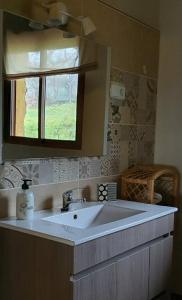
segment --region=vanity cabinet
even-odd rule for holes
[[[116,263],[116,300],[144,300],[148,299],[148,285],[149,263],[149,247],[136,251],[129,255],[127,255]]]
[[[172,262],[173,239],[173,238],[174,237],[170,236],[168,238],[160,239],[160,240],[153,243],[150,247],[150,259],[149,280],[149,299],[151,299],[161,293],[161,291],[165,290],[166,286],[167,286],[170,274]]]
[[[97,267],[97,270],[94,270],[82,275],[76,276],[74,281],[72,278],[73,286],[73,300],[93,300],[97,299],[102,300],[109,300],[113,299],[118,300],[143,300],[152,299],[166,289],[169,279],[172,260],[172,252],[173,240],[172,236],[162,238],[136,250],[130,251],[121,257],[117,257],[115,261],[111,262],[109,265],[101,267]]]
[[[0,59],[0,166],[3,162],[3,126],[2,122],[3,118],[3,81],[2,77],[3,71],[3,59]],[[0,51],[2,57],[3,49],[3,34],[1,29],[0,32]],[[0,11],[0,28],[2,28],[3,20],[3,14],[1,9]]]
[[[1,300],[102,300],[150,300],[166,289],[168,280],[170,273],[172,253],[173,237],[170,235],[173,230],[174,216],[172,214],[130,228],[107,235],[101,237],[78,245],[67,245],[58,241],[51,240],[50,237],[45,238],[0,227],[0,282]]]
[[[149,260],[149,252],[148,247],[140,250],[133,252],[121,258],[119,258],[114,262],[107,266],[103,267],[84,275],[80,278],[73,281],[73,290],[74,300],[92,300],[99,299],[108,300],[112,299],[119,300],[128,300],[132,299],[139,300],[146,300],[148,296],[148,282]]]
[[[76,300],[88,300],[103,299],[105,300],[116,299],[116,282],[115,263],[114,263],[107,266],[99,268],[98,270],[92,271],[76,279],[73,279],[73,299]]]

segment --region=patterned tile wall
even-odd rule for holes
[[[78,180],[106,176],[118,175],[126,168],[139,163],[153,163],[156,107],[157,81],[153,79],[121,71],[116,68],[112,68],[111,75],[111,82],[115,82],[120,83],[124,86],[126,91],[125,100],[121,101],[110,99],[108,133],[107,137],[108,143],[108,152],[107,156],[99,157],[89,157],[69,159],[64,158],[56,159],[19,161],[7,162],[4,166],[0,166],[0,188],[6,188],[19,187],[21,184],[21,179],[26,177],[33,180],[33,185],[73,181]]]

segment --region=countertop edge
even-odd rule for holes
[[[165,212],[161,212],[153,216],[147,217],[144,219],[138,220],[126,225],[118,226],[117,228],[113,228],[101,233],[95,234],[94,236],[86,237],[81,238],[76,241],[66,239],[59,237],[34,230],[29,229],[25,228],[21,228],[21,227],[5,223],[5,221],[0,220],[0,227],[6,229],[8,229],[22,233],[31,235],[36,237],[43,238],[57,242],[65,244],[71,246],[76,246],[102,237],[108,235],[124,230],[131,228],[135,226],[143,224],[151,221],[174,213],[177,212],[177,208],[172,208],[170,209],[169,210]]]

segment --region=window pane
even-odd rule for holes
[[[48,50],[47,53],[47,58],[46,62],[47,64],[47,68],[50,68],[57,69],[59,65],[60,70],[61,69],[63,69],[77,67],[79,66],[79,48],[77,47],[73,47],[75,48],[66,48],[54,50]]]
[[[14,106],[12,106],[13,111],[12,112],[12,135],[21,137],[38,138],[38,109],[39,87],[39,78],[26,78],[24,79],[20,79],[16,80],[16,87],[14,91],[15,97],[14,102]]]
[[[76,125],[77,103],[78,81],[78,74],[64,74],[62,75],[50,76],[46,78],[46,84],[45,117],[45,139],[61,140],[65,140],[76,141]]]

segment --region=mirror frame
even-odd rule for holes
[[[111,47],[94,42],[99,45],[98,58],[100,67],[95,74],[93,70],[86,73],[85,90],[86,88],[86,100],[84,104],[83,126],[82,135],[82,147],[80,150],[76,149],[61,148],[41,147],[33,147],[28,145],[24,145],[4,143],[3,136],[3,129],[0,123],[0,128],[2,135],[0,142],[0,146],[2,146],[1,161],[3,162],[8,161],[19,160],[48,159],[66,157],[66,158],[77,157],[95,157],[107,155],[107,138],[109,115],[109,106],[110,100],[109,96],[110,84],[111,58]],[[18,17],[26,18],[25,17],[11,12],[7,10],[0,10],[1,14],[1,38],[2,40],[3,22],[3,13],[9,13]],[[3,112],[3,95],[1,94],[0,99],[1,113]],[[2,83],[2,64],[1,67],[1,93],[3,92]],[[103,88],[99,90],[99,96],[97,90],[99,85],[103,87]],[[3,41],[0,46],[2,47],[2,55],[3,53]],[[1,59],[1,64],[4,62]],[[4,116],[2,115],[2,120]],[[101,101],[97,100],[101,99]]]

